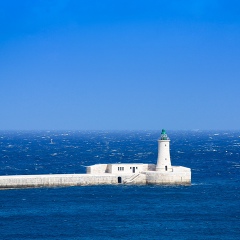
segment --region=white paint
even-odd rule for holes
[[[159,139],[158,142],[158,157],[157,162],[156,171],[172,171],[171,161],[170,156],[170,140],[163,140]]]

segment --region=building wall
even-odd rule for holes
[[[87,169],[87,174],[101,174],[109,172],[108,169],[108,164],[95,164],[97,165],[88,166]]]
[[[140,164],[142,163],[124,164],[121,163],[117,164],[98,164],[87,167],[87,174],[100,174],[109,173],[118,175],[127,174],[134,174],[147,171],[155,171],[156,167],[155,164]]]
[[[130,174],[139,173],[143,171],[144,166],[143,165],[145,164],[111,164],[111,168],[110,166],[111,172],[109,173],[116,174]]]
[[[155,171],[156,169],[156,165],[154,164],[146,164],[146,169],[143,169],[143,171]]]

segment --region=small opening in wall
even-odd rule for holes
[[[122,178],[120,177],[118,177],[118,183],[122,183]]]
[[[165,166],[165,171],[167,171],[167,166]]]

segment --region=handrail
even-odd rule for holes
[[[128,183],[133,182],[133,180],[137,178],[140,174],[140,173],[136,174],[135,174],[124,180],[124,183]]]

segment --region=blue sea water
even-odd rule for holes
[[[240,131],[169,131],[168,134],[171,139],[171,153],[172,165],[180,165],[192,168],[192,186],[130,186],[126,185],[108,186],[96,186],[51,188],[0,190],[0,238],[5,240],[22,239],[70,240],[77,239],[208,239],[240,239]],[[44,131],[40,132],[2,132],[0,134],[0,175],[63,173],[85,173],[85,166],[98,163],[128,162],[145,163],[156,163],[157,155],[157,142],[160,132],[148,131],[104,132],[106,131],[90,132],[67,131],[59,132]]]

